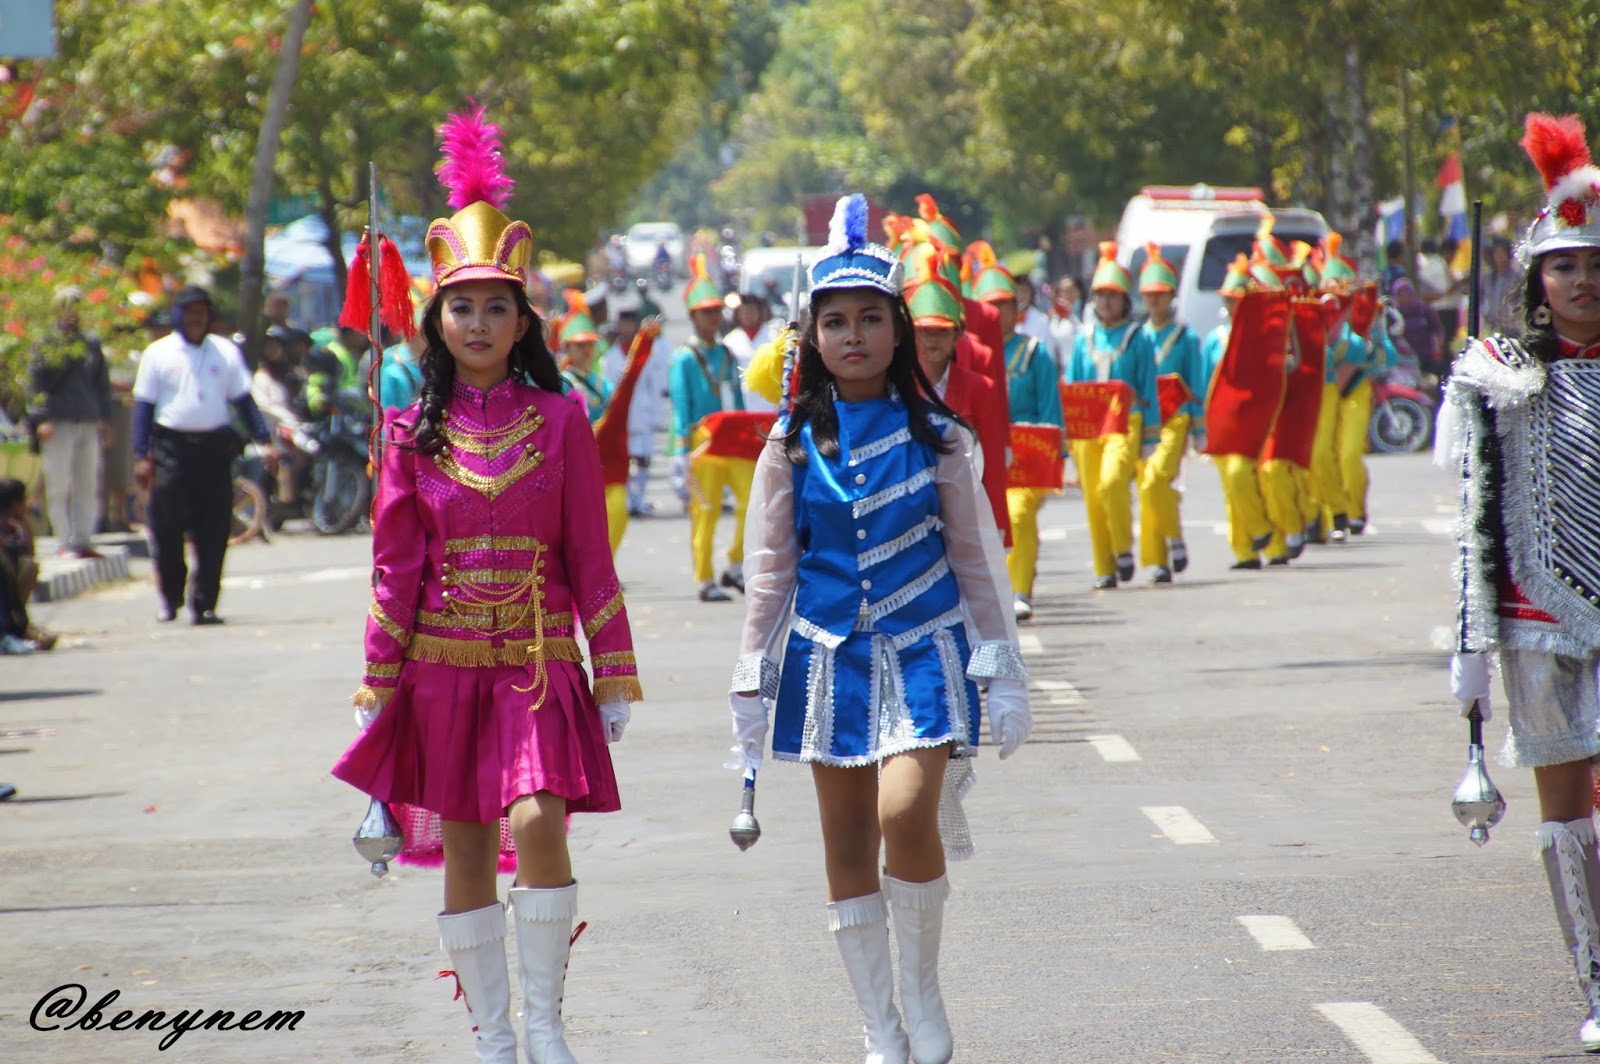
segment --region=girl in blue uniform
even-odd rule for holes
[[[954,1051],[936,974],[947,882],[945,844],[964,849],[958,803],[979,731],[978,685],[987,686],[991,733],[1004,759],[1026,740],[1032,725],[1000,541],[981,483],[976,439],[929,387],[918,366],[912,322],[901,294],[901,267],[894,253],[865,241],[865,201],[856,195],[840,201],[829,245],[811,270],[810,310],[802,327],[792,398],[757,466],[745,571],[748,613],[732,699],[735,733],[752,769],[764,756],[771,704],[773,757],[811,763],[824,834],[830,922],[865,1019],[867,1064],[944,1064]],[[899,949],[904,1027],[897,1012],[887,923],[891,912]],[[956,829],[941,839],[941,822]]]

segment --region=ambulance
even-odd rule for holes
[[[1222,320],[1222,301],[1217,292],[1235,255],[1249,254],[1263,214],[1271,213],[1275,220],[1273,232],[1286,246],[1298,240],[1317,246],[1329,229],[1319,212],[1300,208],[1268,208],[1260,188],[1197,186],[1146,186],[1126,204],[1116,235],[1119,260],[1136,280],[1147,258],[1146,243],[1154,242],[1179,274],[1179,289],[1175,302],[1176,316],[1203,336]],[[1143,314],[1135,294],[1135,316]]]

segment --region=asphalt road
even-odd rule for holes
[[[1033,742],[1003,765],[986,752],[969,805],[979,855],[953,869],[943,979],[961,1062],[1535,1061],[1575,1057],[1581,1008],[1533,847],[1537,817],[1528,773],[1490,766],[1511,807],[1486,848],[1471,847],[1447,806],[1464,764],[1465,729],[1448,698],[1441,628],[1450,618],[1448,482],[1420,458],[1374,459],[1373,532],[1346,545],[1318,548],[1289,570],[1229,573],[1215,472],[1202,461],[1188,467],[1186,510],[1193,565],[1174,587],[1091,592],[1081,503],[1073,493],[1047,504],[1037,620],[1024,627],[1038,729]],[[154,625],[154,591],[137,583],[39,610],[77,646],[0,664],[0,776],[22,792],[0,808],[0,1062],[461,1061],[470,1057],[466,1016],[436,972],[447,964],[436,943],[439,873],[401,868],[374,881],[348,843],[366,802],[326,772],[353,731],[346,698],[359,679],[369,557],[366,539],[287,536],[230,552],[220,630]],[[662,517],[634,523],[619,555],[648,700],[615,750],[625,810],[572,824],[585,933],[573,955],[566,1002],[570,1044],[584,1062],[859,1062],[859,1018],[826,926],[816,808],[804,769],[777,765],[762,776],[760,845],[741,855],[725,835],[737,803],[724,696],[743,610],[694,602],[685,521],[657,480]],[[80,983],[91,1002],[116,989],[116,1009],[304,1010],[293,1032],[192,1031],[163,1053],[154,1033],[30,1029],[30,1013],[49,990]]]

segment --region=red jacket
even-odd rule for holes
[[[1006,393],[997,391],[991,382],[979,373],[953,362],[948,369],[944,402],[977,432],[984,465],[982,482],[1005,546],[1011,547],[1011,534],[1006,496],[1006,453],[1009,436],[1008,408],[1003,405]]]

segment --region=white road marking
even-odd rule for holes
[[[308,571],[293,577],[275,576],[268,578],[248,575],[225,577],[220,585],[226,589],[263,590],[270,586],[280,586],[290,583],[314,583],[348,581],[370,581],[372,570],[371,566],[332,567]]]
[[[1426,533],[1440,536],[1453,537],[1455,532],[1456,523],[1455,519],[1431,518],[1421,520],[1421,525]]]
[[[1300,930],[1289,917],[1266,915],[1244,915],[1236,918],[1256,940],[1264,951],[1308,950],[1316,947]]]
[[[307,583],[330,582],[344,580],[371,580],[372,566],[368,566],[327,568],[304,573],[299,578],[301,582]]]
[[[1019,649],[1025,654],[1043,654],[1045,648],[1037,634],[1024,632],[1019,635],[1018,642]]]
[[[1052,527],[1040,530],[1038,538],[1041,543],[1048,542],[1063,542],[1067,540],[1068,536],[1068,530],[1064,527]]]
[[[1082,706],[1086,702],[1078,690],[1070,681],[1041,679],[1032,682],[1035,690],[1048,695],[1048,700],[1052,705],[1063,706]]]
[[[1439,1060],[1428,1052],[1411,1034],[1374,1004],[1362,1002],[1319,1003],[1315,1008],[1346,1035],[1372,1064],[1442,1064]]]
[[[1107,763],[1135,762],[1143,759],[1125,738],[1119,735],[1088,736],[1088,741]]]
[[[1210,831],[1183,807],[1171,806],[1141,807],[1142,811],[1170,841],[1180,845],[1213,843],[1217,841]]]

